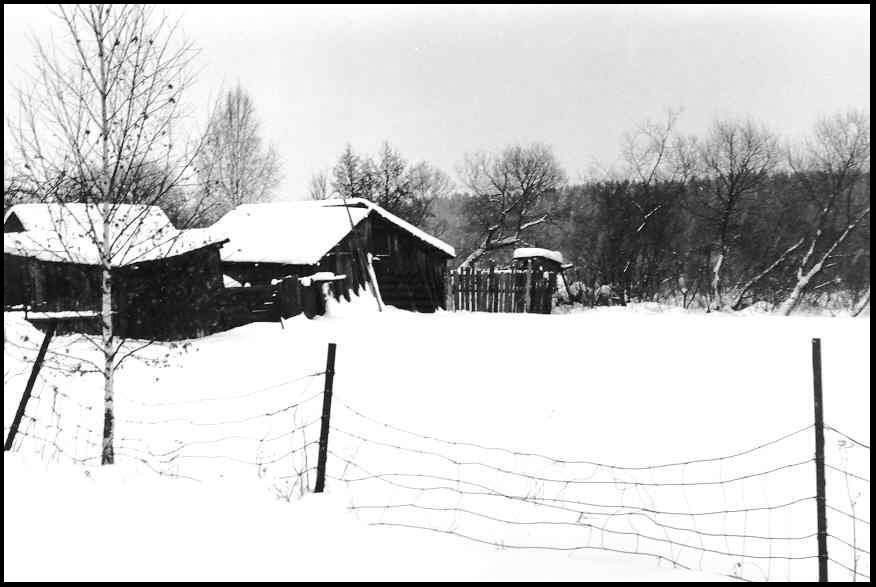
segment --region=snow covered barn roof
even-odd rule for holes
[[[101,262],[100,247],[103,237],[104,222],[101,204],[70,203],[66,204],[21,204],[13,206],[4,216],[4,254],[30,257],[46,261],[95,265]],[[177,255],[219,242],[209,234],[190,234],[176,229],[158,206],[132,205],[112,205],[109,221],[111,243],[110,260],[112,266],[120,266]]]
[[[185,231],[198,233],[204,231],[218,238],[228,238],[230,242],[222,250],[222,261],[251,263],[256,262],[298,265],[315,265],[357,225],[373,213],[396,225],[418,239],[450,256],[455,256],[454,248],[367,200],[352,197],[345,201],[340,199],[327,200],[253,204],[242,205],[229,212],[210,228]]]
[[[532,247],[515,248],[513,255],[513,259],[523,259],[537,257],[542,257],[553,261],[562,265],[564,262],[563,257],[561,252],[547,249]]]

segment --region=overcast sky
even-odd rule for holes
[[[646,118],[659,118],[667,107],[682,108],[681,128],[688,132],[701,132],[714,117],[751,115],[786,136],[803,134],[819,116],[852,107],[870,109],[870,6],[695,7],[687,6],[293,6],[204,4],[166,6],[165,12],[180,19],[184,32],[201,50],[199,79],[190,99],[206,107],[222,88],[240,82],[253,96],[266,139],[275,144],[283,159],[286,178],[280,199],[305,198],[307,180],[314,171],[330,167],[348,141],[359,151],[373,152],[387,139],[410,160],[427,160],[452,174],[465,152],[499,148],[513,142],[541,141],[551,145],[573,180],[597,162],[609,166],[617,157],[622,134]],[[55,24],[46,5],[4,5],[4,111],[9,115],[9,87],[33,61],[29,34],[45,39]]]

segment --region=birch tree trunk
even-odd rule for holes
[[[101,208],[102,231],[100,247],[102,264],[101,279],[101,321],[102,349],[104,357],[104,421],[102,441],[101,465],[114,464],[114,409],[113,405],[114,361],[114,342],[112,300],[112,237],[111,231],[114,194],[113,175],[110,160],[110,116],[108,111],[109,85],[106,56],[104,41],[103,21],[98,19],[95,24],[100,77],[99,86],[101,113],[101,177],[103,202]]]
[[[742,309],[743,300],[750,289],[783,263],[786,258],[803,244],[805,239],[801,238],[797,242],[787,249],[771,264],[765,269],[746,282],[740,291],[731,307],[735,311]]]
[[[791,292],[778,308],[778,313],[785,316],[790,315],[799,304],[803,295],[814,277],[822,271],[826,262],[865,218],[869,216],[870,208],[869,205],[856,217],[854,221],[847,225],[843,231],[833,242],[810,269],[806,270],[805,268],[814,251],[819,239],[824,234],[820,228],[811,241],[809,249],[800,264],[797,273],[797,281]]]
[[[866,292],[854,307],[851,314],[854,318],[855,317],[859,316],[870,303],[870,289],[868,286]]]

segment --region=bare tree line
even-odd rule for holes
[[[820,119],[807,139],[791,143],[782,140],[765,126],[748,118],[716,120],[702,136],[683,135],[677,131],[678,112],[669,111],[662,121],[645,121],[623,137],[620,163],[610,171],[581,183],[569,184],[550,149],[540,145],[511,147],[494,155],[467,156],[461,173],[468,192],[441,206],[440,215],[454,220],[462,227],[454,233],[465,252],[461,266],[468,266],[489,253],[502,257],[502,248],[530,244],[561,249],[590,286],[611,282],[630,299],[666,299],[680,292],[683,306],[699,301],[708,310],[739,310],[759,300],[769,300],[782,315],[793,313],[805,295],[830,290],[853,293],[856,314],[869,303],[869,113],[849,111]]]

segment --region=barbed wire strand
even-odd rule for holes
[[[123,423],[135,425],[158,425],[174,423],[183,423],[195,426],[216,426],[233,425],[245,423],[262,418],[271,417],[287,412],[299,407],[323,396],[323,391],[302,400],[275,410],[236,420],[230,420],[214,422],[197,422],[184,418],[170,418],[162,420],[147,421],[139,420],[123,420]]]
[[[589,480],[563,479],[544,477],[503,468],[478,461],[460,461],[446,455],[436,452],[410,448],[374,440],[331,426],[331,430],[335,431],[364,442],[396,450],[414,453],[441,458],[457,466],[477,466],[504,474],[541,482],[558,483],[565,485],[623,485],[647,487],[675,487],[708,486],[729,484],[762,476],[797,467],[814,462],[814,457],[802,461],[784,465],[765,471],[717,481],[667,482],[651,482],[629,481],[620,479],[606,480]]]
[[[853,443],[865,449],[870,450],[870,446],[864,443],[857,440],[832,426],[825,424],[824,427],[825,429],[830,430],[842,436]]]
[[[497,522],[510,525],[534,526],[543,525],[554,525],[603,530],[603,528],[586,522],[553,520],[549,521],[526,521],[502,519],[456,506],[451,508],[430,506],[414,503],[403,503],[399,504],[359,505],[348,507],[353,510],[384,509],[396,509],[407,508],[431,511],[450,511],[467,514]],[[799,541],[808,540],[816,537],[817,533],[792,537],[762,536],[747,534],[738,534],[710,533],[696,529],[676,527],[655,523],[655,525],[672,530],[688,532],[703,537],[718,538],[755,539],[766,541]],[[684,544],[685,547],[699,549],[701,548]]]
[[[850,477],[869,484],[870,480],[868,479],[850,472],[844,469],[825,463],[824,466],[829,469],[848,476]]]
[[[239,395],[227,396],[220,396],[194,399],[175,402],[157,402],[153,403],[137,401],[129,398],[121,398],[122,402],[131,403],[138,406],[147,408],[170,407],[175,407],[194,404],[201,404],[207,402],[229,401],[245,399],[308,379],[321,376],[325,374],[324,370],[323,372],[310,373],[296,378],[278,383]]]
[[[422,491],[434,491],[441,490],[450,491],[455,493],[462,492],[467,495],[496,496],[511,500],[546,505],[541,502],[553,502],[578,506],[639,511],[656,515],[679,516],[705,516],[735,514],[749,512],[782,509],[810,500],[815,500],[814,496],[802,498],[778,505],[696,512],[689,512],[667,511],[622,504],[599,504],[560,498],[546,498],[508,494],[482,484],[439,476],[426,474],[406,473],[386,473],[376,474],[372,473],[360,465],[336,453],[329,449],[328,454],[339,460],[364,472],[366,476],[352,479],[342,478],[337,480],[348,483],[352,483],[371,480],[378,480],[407,489]],[[480,492],[462,490],[455,487],[441,486],[421,487],[404,486],[386,478],[395,476],[440,480],[468,485],[484,490]],[[604,515],[608,516],[625,515],[625,512],[586,512],[595,515]],[[567,510],[581,513],[579,509],[572,510]]]
[[[558,458],[536,453],[517,451],[499,447],[493,447],[465,441],[452,441],[410,431],[385,422],[380,421],[366,415],[344,402],[340,402],[342,406],[357,416],[379,426],[422,439],[455,446],[463,446],[483,450],[502,452],[517,457],[526,457],[537,458],[559,464],[572,465],[587,465],[609,469],[633,471],[666,468],[692,464],[716,462],[741,457],[770,446],[802,433],[814,427],[814,423],[775,439],[739,452],[719,457],[696,459],[656,465],[638,466],[627,466],[611,465],[588,460],[577,460]]]
[[[861,547],[855,545],[835,535],[828,533],[827,535],[828,537],[837,541],[858,552],[865,554],[869,556],[870,555],[870,551]]]
[[[840,562],[835,559],[829,557],[828,561],[848,571],[854,575],[866,578],[868,581],[871,579],[869,575],[856,570]]]
[[[863,524],[870,525],[870,521],[860,518],[850,513],[844,511],[829,504],[825,504],[825,507],[830,510],[845,516],[851,519]]]

